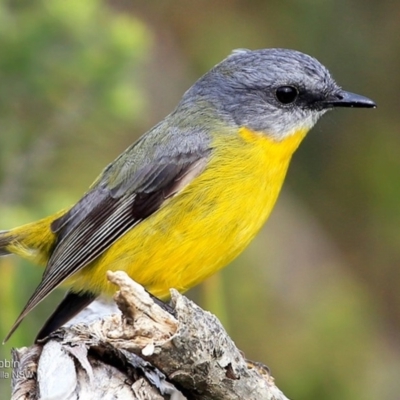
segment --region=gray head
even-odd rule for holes
[[[258,131],[262,131],[279,140],[290,135],[300,129],[310,129],[322,114],[335,107],[375,107],[374,102],[364,97],[343,91],[335,82],[326,68],[314,58],[294,50],[280,49],[265,49],[261,50],[237,50],[201,78],[185,95],[181,105],[195,102],[212,104],[213,108],[217,109],[218,115],[228,121]]]

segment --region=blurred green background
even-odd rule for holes
[[[311,54],[325,64],[344,88],[370,97],[378,103],[378,110],[342,110],[326,115],[296,152],[281,196],[270,220],[248,250],[229,267],[187,295],[220,317],[232,338],[247,357],[267,364],[286,396],[297,400],[398,399],[400,370],[400,268],[400,114],[399,110],[400,68],[400,3],[387,0],[252,0],[154,1],[50,0],[0,0],[0,229],[6,229],[47,215],[75,202],[107,163],[175,107],[182,94],[196,79],[236,48],[288,47]],[[12,256],[0,260],[0,338],[4,336],[40,279],[41,270]],[[0,348],[0,361],[9,360],[11,347],[27,346],[64,292],[60,289],[31,314],[7,344]],[[8,398],[10,381],[3,373],[0,377],[0,398]]]

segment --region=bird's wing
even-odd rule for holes
[[[126,232],[159,209],[166,200],[179,192],[195,177],[203,170],[206,164],[207,157],[196,157],[190,156],[185,160],[178,163],[170,160],[169,164],[159,165],[153,165],[146,168],[148,174],[143,174],[142,187],[128,194],[114,195],[119,188],[112,189],[101,187],[89,193],[83,200],[83,218],[79,214],[82,203],[78,203],[69,213],[53,223],[52,228],[58,235],[59,241],[50,259],[43,277],[42,283],[46,282],[46,286],[56,286],[64,280],[88,264],[101,254]],[[139,175],[143,171],[138,171]]]
[[[167,199],[177,194],[205,169],[210,152],[207,140],[195,140],[198,145],[193,145],[193,136],[187,135],[191,143],[186,143],[185,135],[176,135],[166,143],[161,142],[150,150],[145,148],[146,143],[128,149],[127,158],[120,157],[106,169],[95,185],[76,205],[63,216],[53,222],[51,228],[57,235],[57,242],[39,285],[16,321],[6,339],[10,337],[26,315],[54,289],[69,277],[83,268],[100,255],[130,229],[158,210]],[[161,150],[167,146],[167,153]]]

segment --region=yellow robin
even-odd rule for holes
[[[197,284],[233,260],[253,239],[271,212],[281,188],[292,155],[308,131],[325,112],[337,107],[375,107],[375,103],[368,98],[344,91],[333,80],[328,70],[315,59],[297,51],[282,49],[237,50],[203,76],[186,92],[173,112],[145,134],[105,168],[83,197],[72,207],[35,222],[0,233],[0,255],[14,253],[45,267],[42,279],[7,336],[6,341],[28,313],[60,284],[67,284],[70,290],[39,333],[38,339],[43,338],[62,325],[101,294],[113,294],[114,288],[106,279],[106,270],[123,270],[155,296],[163,298],[168,296],[171,286],[182,292]]]

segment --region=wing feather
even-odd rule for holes
[[[53,222],[52,229],[57,235],[58,239],[42,278],[41,282],[29,300],[7,336],[6,341],[19,325],[25,316],[53,290],[69,277],[83,268],[98,257],[126,232],[159,209],[167,198],[177,194],[204,170],[209,156],[209,150],[201,152],[185,154],[181,154],[176,158],[146,166],[133,175],[131,182],[125,182],[110,189],[100,180],[99,184],[89,192],[69,211],[65,215]]]

